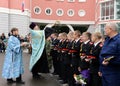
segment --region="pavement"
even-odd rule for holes
[[[25,80],[25,85],[14,84],[8,85],[10,84],[7,84],[6,80],[3,78],[2,78],[1,74],[2,76],[2,70],[4,59],[5,53],[0,53],[0,86],[64,86],[60,84],[57,79],[59,77],[55,76],[51,75],[53,74],[43,74],[41,75],[45,78],[37,80],[36,80],[32,78],[32,75],[29,70],[29,66],[30,54],[29,54],[25,52],[23,54],[24,70],[25,71],[23,75],[22,76],[24,82]]]

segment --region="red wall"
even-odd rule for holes
[[[25,4],[25,9],[30,9],[30,0],[0,0],[0,7],[8,8],[13,9],[17,9],[21,10],[22,6],[22,2],[26,3]]]
[[[60,20],[75,21],[94,21],[95,19],[95,0],[87,0],[87,2],[78,2],[78,0],[75,1],[77,2],[73,2],[71,3],[66,0],[65,0],[62,2],[57,2],[57,0],[32,0],[32,18],[36,19],[40,19],[53,20]],[[64,11],[64,15],[62,16],[57,16],[56,13],[56,9],[58,8],[62,8]],[[33,10],[35,6],[39,6],[42,10],[41,14],[35,14]],[[76,14],[72,17],[68,17],[67,12],[68,9],[74,9],[75,13]],[[53,13],[51,13],[53,14],[49,16],[45,14],[45,9],[48,7],[52,8]],[[78,14],[78,11],[81,9],[86,11],[86,15],[84,17],[80,17]]]

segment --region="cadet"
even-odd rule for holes
[[[93,43],[91,41],[91,33],[87,32],[84,32],[82,35],[82,40],[83,42],[80,47],[80,55],[79,68],[78,68],[80,72],[83,76],[85,78],[86,78],[87,85],[86,86],[90,85],[89,84],[89,69],[88,71],[89,67],[89,62],[84,59],[86,59],[89,54],[90,56],[90,51],[93,45]]]
[[[71,61],[71,65],[73,69],[73,73],[75,74],[79,74],[78,68],[79,64],[79,60],[80,60],[79,56],[81,43],[80,37],[81,35],[80,31],[76,30],[76,32],[75,30],[73,35],[74,39],[74,42],[72,46],[72,50],[71,53],[72,57]]]
[[[52,66],[52,58],[50,54],[51,50],[51,37],[49,36],[46,40],[46,45],[45,49],[46,47],[46,52],[48,63],[49,70],[51,70]]]
[[[57,38],[58,38],[58,34],[56,33],[52,33],[54,34],[51,34],[52,45],[50,46],[52,46],[51,53],[50,53],[52,57],[53,62],[54,72],[51,74],[58,74],[57,69],[58,71],[59,66],[58,68],[57,61],[57,56],[58,52],[57,54],[57,48],[59,41]]]
[[[58,38],[59,42],[57,46],[57,65],[58,69],[57,67],[57,74],[61,77],[59,78],[63,77],[61,75],[61,55],[62,45],[64,42],[63,38],[62,33],[59,33]]]
[[[89,61],[90,65],[90,80],[91,86],[101,86],[101,78],[98,74],[99,70],[99,65],[100,67],[99,62],[99,56],[101,49],[103,45],[101,41],[102,36],[101,33],[97,32],[95,33],[93,33],[91,39],[94,44],[91,50],[90,51],[90,55],[88,55],[86,61]]]
[[[68,49],[66,47],[68,42],[67,39],[67,35],[64,31],[62,34],[61,32],[61,38],[62,42],[60,46],[61,49],[60,50],[59,58],[61,70],[61,74],[60,74],[63,81],[63,83],[67,83],[67,79],[66,76],[67,78],[66,73],[66,61],[65,61],[67,57],[67,53]]]
[[[72,54],[71,50],[72,52],[72,48],[74,41],[74,37],[73,36],[74,32],[70,31],[67,36],[68,37],[68,41],[67,48],[69,51],[68,50],[68,55],[66,56],[69,56],[65,59],[67,59],[66,62],[67,70],[66,68],[67,72],[67,77],[68,85],[71,86],[75,86],[74,81],[75,83],[73,76],[74,75],[71,64]]]

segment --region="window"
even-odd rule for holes
[[[110,1],[102,3],[101,4],[101,20],[103,20],[114,19],[114,0]]]
[[[85,16],[86,12],[83,10],[79,10],[78,13],[79,16],[81,17]]]
[[[116,23],[118,24],[119,31],[120,33],[120,23]]]
[[[86,2],[86,0],[79,0],[79,2]]]
[[[120,19],[120,0],[116,0],[116,18],[119,19]]]
[[[68,2],[75,2],[75,0],[68,0]]]
[[[37,6],[35,7],[34,8],[34,13],[36,14],[40,14],[41,12],[41,8]]]
[[[67,11],[67,15],[71,17],[74,16],[74,10],[72,9],[70,9]]]
[[[104,30],[105,28],[105,24],[101,24],[100,26],[101,28],[101,32],[104,36],[105,34]]]
[[[56,14],[59,16],[63,16],[64,12],[63,9],[57,9]]]
[[[52,13],[52,9],[50,8],[46,8],[45,11],[46,15],[51,15]]]

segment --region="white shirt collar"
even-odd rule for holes
[[[81,39],[79,38],[74,41],[77,42]]]
[[[84,42],[84,44],[86,44],[91,40],[86,40],[88,41]]]
[[[62,40],[61,38],[60,43]]]
[[[97,41],[99,42],[94,43],[95,48],[97,45],[98,44],[102,41]]]

